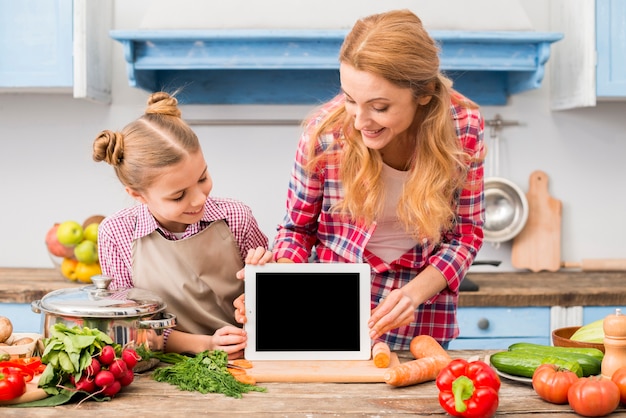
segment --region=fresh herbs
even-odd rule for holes
[[[170,366],[158,368],[154,371],[153,376],[156,381],[169,383],[185,391],[197,391],[204,394],[209,393],[219,393],[236,398],[241,398],[243,393],[247,393],[251,391],[265,392],[266,388],[239,382],[227,371],[228,358],[226,352],[219,350],[201,352],[194,357],[186,358]]]

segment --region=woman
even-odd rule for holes
[[[324,105],[307,121],[298,146],[287,197],[287,213],[274,241],[273,251],[276,262],[307,262],[312,255],[321,262],[368,262],[372,269],[370,337],[374,340],[384,340],[393,351],[407,349],[413,337],[420,334],[430,334],[445,347],[458,333],[456,314],[459,286],[482,245],[484,216],[483,197],[483,120],[475,104],[451,88],[451,83],[439,70],[438,47],[425,31],[419,18],[407,9],[369,16],[358,21],[346,38],[340,50],[340,77],[342,93]]]
[[[102,220],[98,233],[98,251],[103,274],[112,277],[111,289],[134,286],[152,290],[166,302],[168,311],[176,315],[177,327],[172,331],[166,330],[165,347],[155,347],[164,351],[193,353],[219,349],[226,351],[230,359],[242,356],[247,339],[245,332],[235,322],[233,300],[243,293],[243,263],[262,264],[271,260],[271,252],[267,250],[267,238],[261,231],[249,207],[235,200],[211,197],[212,182],[197,136],[183,120],[175,98],[164,92],[151,94],[144,115],[118,132],[107,130],[101,132],[93,143],[93,158],[110,164],[129,195],[139,203]]]

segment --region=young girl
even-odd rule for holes
[[[368,262],[372,269],[370,337],[387,342],[392,350],[406,350],[414,336],[424,334],[432,336],[444,346],[458,335],[456,312],[459,286],[482,244],[484,215],[483,200],[483,119],[476,105],[451,88],[451,83],[439,70],[439,49],[416,15],[407,10],[397,10],[366,17],[358,21],[346,37],[339,54],[341,94],[321,107],[307,122],[298,146],[287,197],[287,213],[275,239],[273,250],[277,262],[308,262],[313,250],[320,262]],[[244,322],[243,300],[238,306],[237,319]]]
[[[93,157],[96,162],[104,161],[112,165],[126,192],[140,204],[122,210],[104,220],[99,226],[98,247],[102,273],[113,278],[110,289],[133,286],[152,290],[167,303],[167,311],[176,315],[176,327],[165,335],[164,351],[197,353],[206,350],[225,350],[231,359],[242,356],[246,341],[245,332],[235,323],[233,301],[243,293],[243,263],[262,264],[271,260],[271,252],[267,250],[267,238],[261,231],[249,207],[237,201],[209,196],[213,185],[197,136],[183,120],[175,98],[164,92],[151,94],[144,116],[127,125],[121,132],[102,131],[93,143]]]

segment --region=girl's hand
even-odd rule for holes
[[[243,324],[245,324],[247,320],[245,313],[245,294],[241,294],[239,297],[234,300],[233,304],[235,308],[235,318],[236,322]]]
[[[375,340],[387,332],[398,327],[410,324],[414,319],[416,306],[410,296],[405,293],[402,289],[395,289],[389,293],[387,297],[381,301],[377,307],[373,310],[368,325],[370,329],[370,339]]]
[[[249,249],[245,259],[245,264],[258,265],[263,265],[269,262],[273,262],[273,256],[272,251],[262,247],[258,247],[255,249]],[[245,273],[245,268],[240,270],[236,274],[237,279],[244,279]]]
[[[244,329],[228,325],[217,330],[213,335],[211,339],[211,350],[224,350],[228,355],[228,359],[233,359],[243,357],[243,351],[247,342],[247,335]]]

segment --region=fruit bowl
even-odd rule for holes
[[[594,343],[578,341],[571,340],[570,338],[581,326],[575,326],[573,327],[567,327],[556,329],[552,332],[552,339],[554,346],[567,347],[590,348],[595,348],[600,350],[603,352],[605,351],[604,344],[600,343]]]
[[[97,243],[97,234],[99,223],[105,218],[101,215],[95,215],[86,219],[82,224],[72,220],[54,223],[45,235],[45,242],[48,253],[54,267],[64,279],[86,283],[91,283],[91,277],[101,274],[101,270],[98,258]]]

